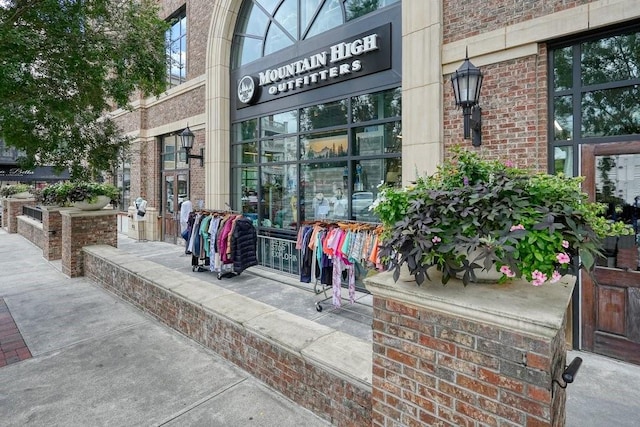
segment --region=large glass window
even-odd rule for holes
[[[376,196],[380,184],[401,185],[401,92],[399,87],[385,91],[342,99],[251,119],[232,125],[232,194],[236,194],[233,207],[253,219],[255,225],[265,229],[277,229],[295,231],[301,222],[322,219],[348,219],[362,221],[378,221],[369,209]]]
[[[165,33],[166,43],[167,69],[168,87],[173,87],[186,82],[187,48],[187,39],[186,35],[187,27],[186,11],[184,9],[169,19],[171,26]]]
[[[549,131],[551,152],[564,156],[573,156],[564,160],[562,169],[566,171],[566,164],[574,167],[573,174],[577,173],[579,149],[579,144],[634,140],[640,138],[640,104],[637,100],[640,96],[640,26],[636,25],[614,32],[605,33],[599,37],[593,36],[567,44],[550,47],[549,52],[550,74],[550,112]],[[550,168],[555,171],[559,162],[550,160]],[[555,150],[556,146],[562,150]]]
[[[355,19],[400,1],[398,0],[245,0],[241,8],[234,35],[232,57],[232,67],[236,68],[292,45],[299,41],[318,35],[337,27],[348,21]]]

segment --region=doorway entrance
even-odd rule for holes
[[[594,280],[586,274],[582,275],[581,297],[582,347],[586,350],[632,363],[640,364],[640,271],[638,241],[640,237],[640,141],[629,142],[587,145],[583,145],[581,151],[582,156],[581,163],[582,174],[585,178],[584,189],[589,195],[591,200],[605,203],[608,208],[606,215],[614,220],[621,220],[634,226],[635,235],[608,239],[614,243],[607,252],[606,257],[601,259],[595,270]]]
[[[163,237],[163,241],[175,244],[181,239],[180,232],[180,206],[182,202],[188,198],[188,175],[186,172],[166,171],[163,174],[162,204],[163,208],[162,215],[162,224],[163,228],[162,233]]]

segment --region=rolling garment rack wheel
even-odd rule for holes
[[[316,309],[318,312],[322,312],[323,308],[321,304],[320,303],[316,303],[316,305],[315,303]]]

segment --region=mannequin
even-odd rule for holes
[[[185,241],[185,254],[191,254],[188,250],[189,235],[188,230],[188,224],[189,216],[193,209],[192,206],[192,202],[188,199],[183,201],[180,208],[180,215],[181,235]]]
[[[136,212],[136,219],[138,226],[138,241],[146,241],[145,218],[146,213],[147,201],[141,197],[138,197],[135,202]]]
[[[325,198],[323,193],[320,192],[315,195],[313,201],[314,217],[317,218],[322,219],[326,218],[329,212],[329,201]]]

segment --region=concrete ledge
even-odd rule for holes
[[[371,343],[235,293],[231,291],[124,252],[107,245],[84,246],[84,269],[86,276],[98,284],[203,345],[210,348],[301,405],[337,425],[371,426],[372,350]]]

